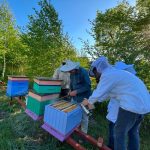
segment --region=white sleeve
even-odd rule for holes
[[[111,76],[105,75],[107,76],[102,76],[100,79],[100,81],[97,86],[97,87],[93,92],[91,96],[89,97],[88,102],[91,104],[93,104],[98,101],[101,102],[105,100],[107,100],[107,99],[109,96],[110,91],[112,90],[116,83],[116,79]]]

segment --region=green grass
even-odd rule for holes
[[[58,140],[54,138],[42,129],[41,126],[43,122],[35,122],[25,114],[23,109],[22,109],[16,101],[12,106],[9,106],[9,100],[5,95],[4,97],[4,93],[0,93],[0,146],[0,150],[72,150],[73,148],[64,142],[64,143],[59,142]],[[96,138],[100,136],[104,138],[105,144],[107,141],[107,136],[108,126],[107,121],[105,118],[104,112],[96,110],[93,117],[95,121],[91,122],[90,121],[89,130],[89,134]],[[150,140],[149,133],[149,128],[142,128],[141,133],[141,150],[149,150],[150,148],[149,144]],[[85,142],[84,146],[89,150],[95,150],[95,147]],[[74,135],[72,136],[76,139],[78,139],[79,138]]]

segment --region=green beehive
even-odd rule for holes
[[[43,95],[42,96],[36,93],[30,92],[29,93],[27,104],[27,109],[28,109],[37,115],[40,116],[44,114],[45,106],[45,105],[50,104],[52,104],[58,100],[57,98],[59,97],[59,94]]]
[[[27,109],[28,109],[35,113],[35,114],[39,116],[44,114],[45,105],[49,104],[50,102],[50,100],[45,100],[47,101],[40,102],[35,99],[31,97],[28,98]]]
[[[35,78],[34,81],[33,89],[38,93],[41,94],[45,94],[45,93],[49,94],[60,93],[61,91],[61,86],[62,80],[55,80],[43,77],[38,77],[40,78]]]
[[[34,82],[33,89],[38,93],[42,94],[46,93],[49,94],[60,93],[61,89],[61,86],[57,86],[47,85],[38,85],[38,84]]]

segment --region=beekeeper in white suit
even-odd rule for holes
[[[98,74],[100,77],[100,81],[97,86],[97,87],[89,98],[87,101],[87,99],[83,101],[83,105],[88,105],[89,109],[91,106],[92,103],[93,105],[96,101],[101,102],[109,98],[111,99],[112,98],[118,100],[119,106],[119,110],[117,118],[114,129],[114,149],[117,150],[125,150],[127,149],[126,142],[126,138],[129,132],[131,136],[128,136],[128,149],[131,150],[139,150],[139,128],[135,129],[138,125],[139,124],[141,123],[143,114],[149,113],[150,111],[150,100],[149,93],[146,87],[142,81],[139,78],[132,74],[126,71],[113,68],[108,62],[106,57],[102,56],[92,63],[91,67],[90,74]]]
[[[108,119],[109,123],[109,131],[108,142],[108,146],[113,150],[114,148],[114,129],[115,123],[117,119],[119,108],[119,101],[115,99],[110,99],[108,106],[107,113],[108,111],[106,118]],[[114,67],[117,69],[119,69],[127,71],[135,75],[136,73],[135,68],[134,70],[134,66],[133,64],[129,65],[128,65],[121,61],[119,61],[115,63]],[[138,124],[138,128],[140,125],[141,124]],[[142,120],[142,117],[141,118]],[[130,133],[129,134],[130,136]]]

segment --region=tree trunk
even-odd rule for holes
[[[6,68],[6,57],[4,53],[3,62],[3,67],[2,78],[4,79]]]

